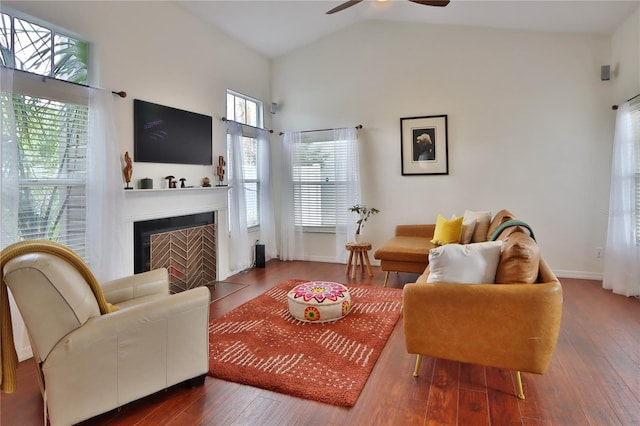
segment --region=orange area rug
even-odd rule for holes
[[[287,292],[297,285],[308,280],[289,280],[275,287],[215,320],[209,326],[210,349],[209,374],[214,377],[294,396],[340,406],[351,407],[355,404],[401,313],[402,305],[402,290],[369,286],[348,286],[351,297],[352,306],[348,315],[340,320],[318,324],[298,321],[288,313]]]

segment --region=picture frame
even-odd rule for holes
[[[401,142],[401,170],[403,176],[422,175],[448,175],[448,115],[433,115],[431,116],[410,117],[400,118]]]

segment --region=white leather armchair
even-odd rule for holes
[[[51,425],[67,425],[77,423],[173,385],[189,380],[192,385],[204,383],[204,377],[208,370],[208,327],[210,292],[205,286],[173,295],[169,293],[168,275],[166,269],[156,270],[105,283],[101,285],[106,301],[119,307],[119,311],[101,315],[94,293],[78,270],[65,260],[52,254],[35,252],[19,255],[7,262],[3,269],[4,279],[14,298],[26,325],[35,359],[38,365],[40,384]]]

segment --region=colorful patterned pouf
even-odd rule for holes
[[[315,322],[320,323],[340,319],[347,315],[351,308],[351,301],[349,292],[347,287],[341,284],[333,282],[315,281],[300,284],[287,293],[289,311],[293,317],[304,322]]]

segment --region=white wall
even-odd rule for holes
[[[611,59],[609,37],[570,35],[432,25],[368,21],[360,23],[274,61],[272,93],[282,107],[274,119],[276,129],[299,130],[364,124],[360,133],[362,153],[363,202],[383,211],[368,222],[366,233],[375,248],[392,235],[396,223],[435,223],[436,214],[462,214],[466,209],[494,211],[507,208],[532,226],[546,260],[560,276],[601,278],[602,260],[595,257],[595,247],[605,247],[611,143],[614,119],[610,109],[611,83],[600,81],[600,67]],[[449,115],[449,176],[401,176],[399,118],[441,114]],[[326,236],[312,236],[313,242],[306,254],[307,258],[325,260],[333,255],[333,240]]]
[[[23,12],[70,31],[93,42],[98,78],[92,84],[113,90],[125,90],[128,94],[127,99],[116,99],[116,124],[121,154],[128,150],[133,156],[133,99],[139,99],[213,116],[213,155],[226,155],[226,130],[220,118],[226,115],[226,89],[228,88],[270,103],[270,61],[263,56],[185,12],[182,8],[171,2],[133,2],[100,1],[94,2],[58,1],[26,2],[4,1],[3,5]],[[212,203],[210,192],[192,192],[187,194],[160,193],[141,201],[138,194],[127,193],[128,206],[125,231],[129,244],[131,262],[123,273],[133,273],[133,245],[131,221],[135,218],[166,214],[173,210],[180,214]],[[205,175],[215,182],[215,166],[197,166],[162,164],[136,163],[134,155],[133,184],[143,177],[153,177],[155,189],[165,184],[163,177],[169,175],[187,178],[187,185],[199,185]],[[224,223],[218,223],[220,254],[218,278],[223,279],[229,275],[226,249],[228,241],[226,215],[220,215]]]
[[[613,96],[613,103],[616,104],[622,103],[631,97],[640,93],[640,6],[636,12],[627,18],[620,26],[612,36],[612,80],[614,89]]]

